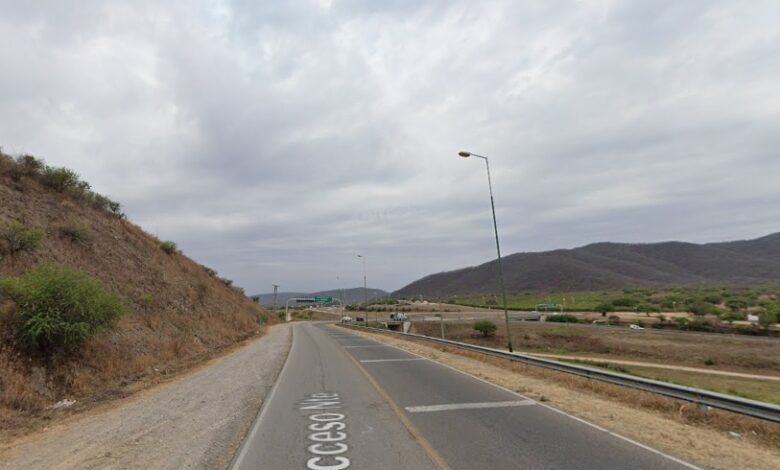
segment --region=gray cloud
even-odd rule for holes
[[[213,267],[253,292],[267,291],[273,282],[291,290],[309,290],[361,283],[357,252],[367,255],[370,284],[391,290],[428,273],[484,262],[494,255],[483,162],[456,157],[462,147],[491,157],[502,242],[507,253],[575,246],[595,241],[722,240],[757,236],[777,230],[779,192],[771,176],[780,170],[780,96],[775,89],[779,81],[780,9],[774,1],[630,2],[596,1],[387,2],[327,1],[258,2],[225,0],[194,2],[1,2],[0,25],[7,39],[0,46],[4,72],[0,80],[0,143],[7,152],[31,152],[54,164],[75,168],[98,189],[123,202],[130,217],[162,238],[174,239],[195,259]]]

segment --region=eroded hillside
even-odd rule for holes
[[[115,203],[90,191],[85,183],[60,185],[40,173],[46,168],[28,158],[26,167],[22,160],[0,154],[0,227],[15,224],[44,235],[36,249],[4,255],[0,261],[0,278],[18,276],[49,263],[71,267],[101,281],[107,288],[119,295],[126,308],[115,328],[92,337],[76,352],[63,352],[47,355],[37,354],[20,345],[14,322],[19,307],[7,297],[0,300],[0,424],[5,431],[20,429],[33,416],[45,416],[54,404],[66,398],[76,400],[75,409],[105,398],[125,393],[130,384],[190,365],[261,331],[261,324],[270,319],[266,313],[227,281],[177,251],[166,253],[157,239],[124,218]]]

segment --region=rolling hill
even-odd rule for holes
[[[518,253],[503,257],[507,292],[556,292],[597,290],[644,286],[663,286],[705,284],[748,284],[780,281],[780,232],[752,240],[699,244],[680,242],[668,242],[643,244],[597,243],[577,248],[533,253]],[[415,296],[420,294],[431,297],[492,293],[498,292],[497,273],[497,261],[492,261],[481,265],[430,275],[411,283],[395,292],[395,296]]]
[[[310,293],[296,292],[279,292],[277,295],[277,307],[283,307],[288,299],[300,297],[329,296],[340,299],[343,297],[344,304],[361,303],[364,301],[364,290],[361,286],[357,288],[328,290]],[[265,307],[269,307],[273,305],[273,293],[253,295],[252,298],[258,299],[258,303]],[[386,296],[390,293],[380,289],[366,288],[368,301]]]

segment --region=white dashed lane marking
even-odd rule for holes
[[[531,400],[519,400],[517,401],[487,402],[475,403],[448,404],[421,406],[411,406],[405,407],[406,411],[412,413],[445,411],[465,409],[475,409],[498,408],[536,405],[535,402]]]
[[[378,359],[360,360],[361,363],[370,363],[391,362],[401,362],[414,361],[418,361],[427,360],[424,358],[399,358],[397,359]]]

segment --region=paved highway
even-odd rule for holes
[[[233,469],[428,469],[440,468],[463,469],[682,469],[695,467],[586,423],[514,393],[435,362],[326,324],[302,323],[294,326],[293,343],[286,363],[255,424],[233,462]]]

